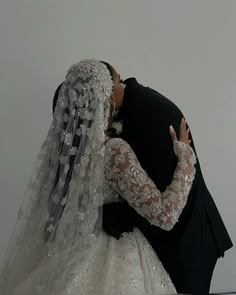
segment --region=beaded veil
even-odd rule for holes
[[[5,259],[1,268],[0,287],[1,294],[15,294],[13,290],[32,273],[37,278],[38,272],[45,272],[44,282],[36,279],[35,294],[56,293],[60,290],[70,274],[65,267],[68,258],[74,255],[78,256],[81,261],[86,259],[91,246],[102,231],[102,214],[104,175],[105,132],[108,127],[108,121],[110,110],[109,98],[112,93],[113,83],[112,78],[106,66],[97,60],[91,59],[82,61],[72,66],[68,71],[60,91],[52,123],[37,159],[36,165],[27,188],[25,200],[20,208],[14,232],[11,239]],[[62,286],[54,286],[52,282],[61,280]],[[37,272],[33,271],[37,264]]]

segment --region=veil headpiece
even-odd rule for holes
[[[66,281],[69,274],[65,269],[70,257],[75,256],[82,260],[86,258],[90,249],[102,230],[102,214],[104,174],[105,131],[107,130],[110,111],[109,98],[112,94],[113,84],[112,78],[105,64],[93,59],[89,59],[80,62],[70,67],[60,90],[52,123],[37,159],[36,165],[26,191],[26,197],[19,211],[15,229],[11,239],[5,259],[2,265],[0,277],[0,288],[1,294],[10,294],[14,288],[34,272],[36,265],[34,295],[56,291],[58,286],[52,284],[58,277],[62,276],[61,282]],[[40,273],[44,273],[43,280]]]

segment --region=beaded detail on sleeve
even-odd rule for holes
[[[182,142],[176,141],[174,143],[174,149],[175,153],[178,158],[178,162],[171,183],[162,194],[157,188],[154,182],[149,178],[147,174],[141,166],[137,158],[129,144],[120,138],[113,138],[108,141],[106,145],[105,163],[105,179],[107,183],[125,199],[135,210],[152,224],[168,231],[172,229],[178,220],[181,213],[186,204],[188,195],[192,186],[196,171],[194,166],[196,163],[196,157],[194,152],[190,146]]]

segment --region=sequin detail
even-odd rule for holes
[[[65,272],[60,275],[62,279],[55,282],[56,289],[46,291],[44,288],[44,283],[47,279],[47,272],[40,271],[40,276],[37,272],[31,275],[26,281],[15,290],[17,295],[36,294],[59,295],[120,295],[167,294],[176,294],[175,288],[168,274],[150,244],[138,229],[134,229],[133,233],[124,233],[122,237],[118,240],[104,233],[100,236],[86,260],[82,262],[79,260],[79,256],[74,256],[64,263]],[[46,268],[53,266],[53,256],[49,256]],[[56,273],[58,269],[51,269]]]

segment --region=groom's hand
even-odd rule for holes
[[[107,234],[119,239],[123,232],[132,232],[134,227],[134,221],[132,217],[132,209],[130,208],[128,204],[119,202],[115,202],[117,203],[112,203],[104,204],[103,207],[103,229]]]

